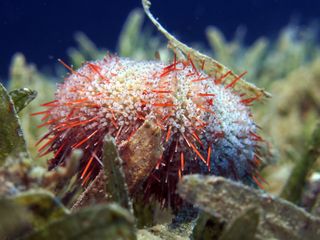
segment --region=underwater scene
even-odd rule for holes
[[[37,240],[106,239],[171,240],[175,239],[212,240],[320,240],[320,40],[319,29],[320,1],[251,0],[237,1],[128,0],[110,1],[36,1],[2,0],[0,4],[0,123],[0,240]]]

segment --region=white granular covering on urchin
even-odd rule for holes
[[[195,70],[191,64],[177,63],[174,70],[168,71],[165,64],[157,61],[135,61],[125,58],[109,57],[102,60],[90,63],[96,66],[96,71],[87,64],[71,75],[60,85],[56,94],[56,99],[59,103],[59,107],[53,108],[51,114],[54,118],[59,119],[63,122],[70,114],[73,104],[79,106],[78,101],[83,101],[79,111],[83,121],[96,117],[96,120],[85,125],[85,129],[104,129],[111,134],[117,132],[119,128],[128,129],[138,128],[141,123],[141,117],[156,121],[165,133],[170,129],[171,133],[179,136],[180,147],[190,149],[185,142],[184,136],[197,132],[205,148],[212,144],[211,168],[213,172],[218,174],[227,170],[230,166],[230,158],[240,177],[245,175],[249,162],[254,158],[254,141],[249,137],[252,132],[256,132],[256,127],[250,116],[250,112],[247,106],[241,103],[241,99],[231,88],[227,88],[221,84],[215,84],[214,79],[209,77],[200,70]],[[205,126],[201,127],[204,122]]]

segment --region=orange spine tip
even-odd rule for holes
[[[209,146],[207,152],[207,156],[206,165],[208,166],[209,172],[210,170],[210,165],[211,159],[210,161],[211,157],[211,153],[212,149],[211,151],[211,146]]]
[[[204,77],[200,78],[201,77],[198,78],[190,81],[193,82],[197,82],[204,81],[210,79],[210,77]]]
[[[182,177],[182,173],[181,169],[178,169],[178,173],[179,181]]]
[[[49,125],[58,121],[62,119],[60,118],[56,118],[58,119],[53,119],[46,122],[37,126],[37,128],[40,128],[44,126]]]
[[[180,152],[180,168],[183,172],[185,166],[185,162],[184,153],[182,152]]]
[[[195,65],[192,60],[190,56],[188,57],[189,59],[189,61],[193,69],[197,76],[198,75],[199,76],[200,75],[196,67],[195,66]]]
[[[44,107],[51,106],[56,106],[58,105],[54,104],[58,102],[58,100],[54,100],[49,102],[39,105]]]
[[[215,114],[212,110],[205,108],[201,106],[197,105],[198,108],[206,112],[213,114]]]
[[[193,137],[197,140],[200,145],[203,146],[203,145],[200,138],[196,132],[194,130],[192,133]]]
[[[86,142],[99,131],[97,130],[96,130],[88,136],[86,137],[78,143],[75,144],[70,147],[74,149],[75,149],[79,147]]]
[[[166,137],[166,141],[167,143],[170,138],[171,134],[171,126],[169,126]]]
[[[172,93],[172,91],[168,90],[159,90],[156,89],[152,90],[152,92],[157,93]]]
[[[47,109],[46,111],[36,112],[29,115],[32,116],[33,116],[45,114],[49,113],[49,112]]]
[[[43,146],[38,149],[38,152],[41,152],[53,142],[57,137],[57,136],[50,138]]]
[[[74,71],[73,68],[68,65],[61,59],[57,59],[59,63],[60,63],[67,69],[72,73],[76,75],[78,75],[78,72]]]
[[[101,71],[100,67],[94,64],[90,63],[88,63],[89,68],[93,71],[98,74],[100,78],[101,78],[107,82],[109,82],[109,78],[108,80],[105,76],[102,75],[100,71]]]
[[[165,121],[174,114],[170,113],[164,116],[162,116],[164,117],[160,120]]]
[[[189,147],[191,147],[190,142],[189,141],[183,133],[181,133],[186,142]]]
[[[155,104],[151,104],[155,107],[170,107],[177,106],[175,104],[171,103],[153,103]]]
[[[92,154],[83,171],[81,175],[80,179],[84,179],[83,178],[88,170],[94,158],[94,154]]]
[[[87,175],[83,180],[81,184],[82,187],[86,185],[89,179],[93,172],[93,169],[91,169],[89,173]]]
[[[219,78],[213,81],[217,84],[221,84],[224,79],[230,74],[233,72],[230,70],[228,71],[223,75]]]
[[[252,177],[254,181],[258,186],[259,188],[263,190],[264,188],[260,181],[254,176],[252,176]]]
[[[233,87],[246,73],[247,75],[247,71],[244,72],[235,78],[232,82],[227,85],[226,85],[225,89],[227,89]]]
[[[259,99],[260,96],[258,94],[257,96],[245,99],[242,99],[240,102],[244,104],[248,104],[247,105],[258,99]]]
[[[215,95],[216,94],[204,93],[199,93],[196,95],[204,97],[214,97]]]
[[[166,69],[161,75],[160,73],[160,78],[167,76],[171,71],[172,73],[172,69]]]
[[[206,163],[206,161],[199,151],[197,149],[191,142],[190,145],[193,150],[200,159],[205,163]]]
[[[55,153],[54,156],[55,158],[60,154],[62,150],[65,146],[65,142],[64,145],[63,143]]]

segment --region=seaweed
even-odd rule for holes
[[[309,239],[319,239],[318,227],[320,223],[320,218],[314,216],[302,209],[282,199],[276,198],[264,193],[245,186],[241,184],[219,177],[212,176],[190,175],[183,178],[179,185],[178,191],[181,196],[188,201],[207,213],[217,217],[227,222],[234,221],[233,225],[225,229],[230,233],[223,233],[222,236],[232,235],[234,230],[239,223],[240,227],[242,221],[246,222],[246,225],[251,227],[253,232],[256,228],[255,237],[258,239],[266,239],[270,238],[283,239],[300,239],[304,238]],[[259,212],[261,212],[260,222],[256,220],[259,219]],[[255,225],[258,223],[257,228]]]
[[[10,95],[0,82],[0,94],[1,98],[0,109],[0,121],[6,124],[1,124],[0,131],[1,137],[2,139],[0,143],[0,165],[4,164],[7,158],[16,159],[20,159],[23,157],[28,157],[28,153],[26,147],[26,145],[20,125],[19,117],[17,115],[16,109],[13,101]]]
[[[82,189],[76,177],[82,152],[74,150],[64,166],[60,166],[54,171],[47,171],[44,161],[40,161],[34,145],[44,132],[36,126],[40,124],[39,118],[29,117],[38,111],[41,103],[50,101],[49,96],[53,96],[55,82],[57,77],[39,72],[34,65],[27,63],[23,54],[16,54],[13,58],[9,79],[8,90],[0,84],[0,137],[0,239],[89,239],[221,239],[319,239],[320,214],[319,151],[319,109],[320,50],[316,42],[314,26],[303,30],[293,25],[286,26],[275,40],[260,38],[249,47],[243,43],[244,31],[240,29],[233,40],[228,42],[221,31],[213,26],[206,28],[206,35],[211,49],[206,49],[207,56],[181,42],[163,28],[150,12],[150,1],[142,0],[143,6],[146,14],[168,41],[169,50],[158,35],[154,35],[144,24],[144,12],[140,9],[134,9],[129,15],[120,35],[117,48],[120,55],[137,59],[149,59],[160,58],[165,62],[174,54],[179,59],[190,59],[198,66],[204,65],[203,70],[210,74],[213,70],[222,76],[230,70],[219,62],[222,62],[235,72],[227,79],[227,83],[241,75],[235,74],[248,70],[247,79],[256,84],[270,90],[271,94],[242,79],[237,82],[237,89],[264,101],[253,109],[264,132],[266,147],[261,150],[265,155],[263,175],[268,183],[265,190],[257,190],[220,177],[196,175],[183,176],[178,185],[178,194],[190,204],[185,207],[197,216],[163,209],[153,201],[146,203],[143,194],[143,183],[163,152],[159,127],[152,122],[147,122],[123,145],[117,146],[109,135],[104,140],[103,168],[86,189]],[[78,68],[83,62],[103,57],[107,51],[96,46],[84,33],[75,33],[75,39],[78,46],[68,50],[71,64]],[[304,200],[312,191],[311,200]],[[172,224],[173,217],[176,222]]]
[[[320,127],[319,123],[318,123],[312,137],[309,142],[307,146],[305,147],[306,151],[302,156],[302,158],[298,161],[293,169],[289,178],[280,196],[285,199],[297,204],[300,203],[303,190],[305,186],[307,179],[307,175],[312,168],[314,164],[319,156],[320,152]]]

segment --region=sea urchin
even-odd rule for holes
[[[231,72],[219,77],[209,76],[205,74],[202,67],[197,68],[190,58],[183,60],[175,60],[168,65],[158,61],[136,61],[111,55],[107,55],[103,60],[85,63],[77,72],[71,69],[71,75],[66,78],[64,82],[58,86],[54,101],[43,104],[47,109],[35,114],[43,114],[41,126],[49,126],[49,132],[42,137],[38,143],[46,141],[39,149],[41,156],[53,151],[54,155],[49,164],[50,169],[63,164],[73,149],[82,149],[84,153],[80,165],[79,177],[84,185],[95,177],[102,165],[101,161],[103,140],[106,134],[112,135],[118,144],[128,140],[146,120],[152,121],[161,128],[164,151],[162,156],[145,182],[144,191],[147,198],[153,195],[165,205],[174,203],[179,200],[175,196],[176,183],[182,175],[193,173],[210,173],[249,183],[258,183],[256,170],[259,163],[259,157],[257,153],[257,142],[262,140],[257,134],[257,128],[253,120],[248,106],[255,98],[246,98],[232,89],[240,76],[227,85],[223,84],[224,78]]]

